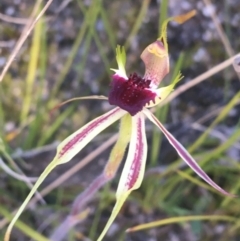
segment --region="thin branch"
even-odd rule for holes
[[[0,13],[0,19],[6,22],[11,23],[22,25],[27,25],[25,24],[29,23],[29,19],[27,18],[19,18],[10,16]]]
[[[235,54],[233,49],[232,48],[229,40],[223,29],[219,19],[215,12],[216,11],[211,11],[210,14],[213,22],[220,38],[229,57],[231,57]],[[208,6],[212,6],[212,4],[211,0],[204,0],[205,5]],[[240,75],[236,70],[239,81],[240,79]]]
[[[68,4],[74,0],[65,0],[63,1],[62,2],[58,8],[57,8],[55,12],[57,13],[55,14],[58,14],[67,7]]]
[[[25,41],[35,26],[38,21],[43,15],[52,2],[54,0],[49,0],[44,7],[33,21],[29,20],[29,24],[26,25],[18,41],[9,57],[7,62],[3,69],[1,74],[0,77],[0,82],[2,81],[11,64],[14,59]],[[31,15],[30,20],[35,15],[39,8],[40,4],[42,0],[38,0]]]
[[[14,159],[21,158],[31,158],[36,156],[45,152],[48,152],[56,149],[56,148],[59,144],[59,142],[54,142],[54,143],[40,147],[30,150],[26,151],[23,151],[19,149],[14,153],[10,156]]]
[[[28,177],[24,175],[19,174],[15,172],[7,166],[4,162],[0,156],[0,167],[9,175],[18,180],[26,182],[34,182],[39,178],[37,177]]]
[[[238,56],[234,59],[233,64],[233,66],[236,72],[240,74],[240,56]]]
[[[0,139],[0,153],[2,153],[7,160],[8,160],[10,165],[12,165],[15,170],[19,173],[21,173],[17,175],[25,176],[27,178],[25,179],[26,185],[30,188],[28,189],[32,189],[33,185],[29,179],[21,169],[14,161],[10,155],[9,155],[5,149],[5,146],[1,138]],[[37,200],[41,201],[42,205],[43,204],[47,203],[45,201],[39,193],[38,190],[35,195],[35,196],[37,199]],[[10,173],[14,172],[2,161],[2,165],[1,165],[4,170],[9,172]]]
[[[228,138],[221,132],[216,130],[210,130],[209,135],[213,136],[213,137],[217,138],[223,142],[227,141]],[[194,123],[190,126],[194,129],[202,132],[205,132],[208,128],[204,126],[197,123]],[[237,142],[232,145],[232,146],[240,150],[240,143]]]
[[[217,73],[232,65],[236,58],[240,57],[240,53],[239,53],[232,57],[231,57],[223,62],[214,67],[213,67],[209,70],[186,83],[177,88],[166,100],[159,104],[161,105],[161,106],[166,104],[167,103],[168,103],[187,90],[193,87],[207,79]]]
[[[192,124],[193,126],[195,123],[200,124],[201,124],[207,121],[220,113],[225,107],[226,106],[222,106],[220,107],[219,107],[211,111],[202,117],[197,120],[197,121]],[[236,106],[240,104],[240,99],[236,104]]]

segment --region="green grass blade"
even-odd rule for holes
[[[151,228],[157,227],[170,224],[183,222],[196,221],[217,221],[236,222],[237,220],[237,219],[233,217],[224,215],[200,215],[198,216],[188,216],[176,217],[168,218],[163,220],[157,221],[152,222],[136,226],[127,230],[128,232],[132,232],[141,230]]]
[[[47,107],[43,102],[42,95],[43,97],[44,92],[44,88],[46,72],[47,62],[47,51],[48,53],[47,44],[47,39],[46,24],[43,18],[42,21],[42,32],[40,42],[40,50],[41,50],[39,54],[39,70],[38,68],[39,75],[39,79],[38,84],[39,82],[36,92],[36,109],[38,110],[34,119],[30,125],[28,134],[25,140],[23,148],[25,149],[29,149],[35,146],[36,142],[34,141],[37,140],[40,133],[39,131],[43,126],[44,119],[45,119],[42,113],[46,113],[48,112]]]
[[[27,236],[35,240],[40,241],[51,241],[46,237],[45,237],[39,232],[33,229],[29,226],[23,222],[19,220],[15,223],[15,227],[17,228],[23,233]],[[7,210],[7,209],[1,206],[0,207],[0,213],[1,215],[9,220],[13,219],[12,218],[12,216]]]
[[[210,131],[219,123],[226,118],[227,115],[232,108],[236,105],[239,100],[240,96],[240,92],[238,92],[226,106],[225,106],[221,112],[208,128],[194,143],[189,149],[190,152],[192,152],[196,150],[205,140],[209,134]]]
[[[21,122],[23,122],[26,118],[30,110],[31,105],[34,101],[35,98],[33,89],[37,71],[37,67],[39,56],[40,50],[41,32],[42,34],[41,28],[42,30],[42,19],[40,19],[37,23],[34,29],[33,33],[33,37],[30,51],[30,55],[28,69],[26,80],[26,89],[25,96],[23,102],[21,116]]]
[[[92,6],[91,4],[88,9],[84,15],[84,21],[82,24],[80,29],[73,46],[70,52],[62,70],[60,73],[58,78],[51,93],[51,99],[55,96],[56,96],[69,70],[72,65],[76,55],[78,52],[79,47],[85,37],[88,28],[91,23],[95,23],[96,19],[99,9],[98,4],[99,1],[97,1],[96,0],[92,2]],[[85,49],[85,56],[87,52]]]
[[[43,137],[38,141],[37,146],[41,146],[45,144],[54,134],[60,127],[62,124],[66,119],[73,111],[75,106],[70,106],[63,112],[58,117],[54,123],[43,133],[45,134],[41,136]]]
[[[142,3],[142,5],[138,15],[136,18],[135,22],[127,39],[128,40],[126,40],[124,45],[125,49],[129,49],[128,48],[130,45],[132,38],[137,35],[138,32],[140,28],[144,18],[147,12],[149,6],[150,0],[143,0]]]

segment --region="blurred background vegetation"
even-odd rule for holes
[[[25,175],[31,177],[39,176],[45,167],[53,158],[57,144],[88,121],[112,108],[106,101],[86,100],[66,105],[52,112],[52,108],[63,101],[77,96],[98,95],[108,95],[112,72],[109,68],[116,68],[115,49],[117,44],[124,45],[127,51],[127,72],[144,73],[144,66],[139,57],[143,49],[157,38],[162,21],[169,16],[181,14],[193,9],[198,11],[198,15],[182,25],[170,23],[168,37],[171,65],[171,72],[162,84],[168,84],[179,69],[185,77],[178,86],[185,86],[198,76],[205,73],[210,73],[210,77],[182,93],[168,104],[156,110],[157,116],[180,142],[186,146],[203,168],[217,183],[230,192],[238,194],[240,186],[240,121],[240,78],[231,65],[213,73],[213,67],[240,51],[240,4],[238,0],[217,1],[201,0],[164,1],[136,0],[101,1],[93,0],[53,0],[45,15],[41,18],[13,61],[11,66],[0,85],[0,239],[1,241],[11,214],[24,200],[32,185],[31,180],[26,180]],[[200,180],[178,158],[177,154],[159,132],[147,122],[149,150],[146,177],[141,188],[133,193],[125,205],[108,234],[105,240],[115,240],[152,241],[159,240],[174,241],[217,240],[221,241],[240,240],[240,200],[222,196]],[[46,240],[69,212],[73,200],[102,171],[114,140],[110,139],[118,130],[117,124],[106,130],[69,163],[56,168],[43,184],[40,202],[35,198],[18,222],[14,231],[12,240]],[[3,68],[26,25],[34,8],[37,13],[47,1],[9,0],[0,0],[0,70]],[[89,204],[89,213],[75,229],[70,232],[66,240],[95,240],[107,221],[115,201],[115,192],[119,175],[115,180],[98,193]],[[124,232],[128,227],[162,219],[158,227],[130,233]],[[205,215],[190,222],[187,217],[193,215]],[[165,225],[171,217],[178,217],[173,224]],[[209,215],[217,215],[216,220],[210,220]],[[8,168],[19,174],[13,174]]]

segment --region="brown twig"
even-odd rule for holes
[[[18,172],[15,172],[10,168],[5,163],[0,156],[0,165],[1,169],[5,171],[8,175],[13,177],[14,178],[18,180],[23,181],[27,183],[28,182],[34,182],[39,178],[35,177],[27,177],[26,175],[17,173]],[[31,187],[32,189],[32,186]]]
[[[223,106],[216,108],[205,115],[197,120],[197,121],[192,124],[193,126],[196,122],[196,124],[202,124],[212,118],[220,113],[225,107],[226,106]],[[240,101],[238,101],[236,105],[239,105],[240,103]]]
[[[22,25],[25,25],[29,23],[29,19],[27,18],[19,18],[10,16],[0,13],[0,19],[6,22],[11,23]]]
[[[0,41],[0,48],[8,48],[12,48],[14,44],[14,41],[12,40],[8,41]],[[1,53],[1,49],[0,50],[0,55]]]
[[[228,59],[214,67],[211,68],[211,69],[200,75],[188,82],[177,88],[166,100],[167,101],[163,101],[162,104],[160,102],[160,105],[166,105],[164,104],[168,103],[187,90],[193,87],[207,79],[217,73],[232,65],[233,65],[233,61],[238,57],[239,57],[240,52],[234,56]]]

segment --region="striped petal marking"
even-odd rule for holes
[[[132,117],[132,131],[129,149],[127,159],[121,176],[116,195],[116,203],[114,207],[111,215],[103,231],[97,241],[101,241],[116,217],[125,201],[131,192],[132,191],[140,187],[143,179],[145,168],[146,161],[147,157],[147,145],[145,129],[145,123],[143,114],[141,112]]]
[[[40,185],[48,175],[57,165],[65,163],[69,161],[79,152],[96,136],[102,131],[126,114],[127,112],[117,107],[101,116],[88,123],[77,131],[68,137],[62,142],[58,146],[56,155],[52,162],[48,165],[41,175],[38,180],[33,187],[31,191],[15,215],[8,227],[7,231],[5,235],[4,241],[9,241],[11,231],[15,223],[23,211],[29,201],[36,191]]]
[[[119,119],[125,114],[127,113],[127,112],[117,107],[101,116],[97,118],[90,122],[80,129],[68,137],[61,143],[60,144],[57,149],[57,154],[55,158],[57,159],[59,164],[67,162],[71,159],[84,147],[96,136],[110,125]]]
[[[140,113],[132,118],[132,132],[128,154],[126,162],[121,176],[117,191],[116,196],[119,197],[125,193],[125,192],[134,190],[139,188],[142,182],[144,174],[146,161],[147,157],[147,145],[145,127],[145,121],[143,113]]]
[[[229,193],[224,190],[213,181],[202,169],[188,152],[174,137],[171,133],[168,132],[168,131],[154,115],[147,109],[146,108],[143,112],[149,119],[151,121],[160,129],[168,140],[171,145],[173,146],[180,156],[192,170],[196,172],[197,176],[198,175],[210,185],[217,190],[223,194],[229,196],[235,197],[236,196]]]

